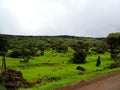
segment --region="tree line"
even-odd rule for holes
[[[67,39],[67,36],[50,36],[45,37],[31,36],[16,36],[4,35],[0,35],[0,55],[3,56],[2,63],[2,71],[6,70],[6,66],[5,57],[6,55],[10,57],[17,58],[23,58],[23,60],[28,60],[32,57],[37,56],[42,56],[46,50],[54,50],[57,52],[66,53],[68,52],[68,48],[72,48],[75,52],[74,52],[73,56],[70,61],[72,63],[85,63],[87,55],[89,55],[97,53],[101,53],[110,52],[112,58],[117,62],[119,62],[120,56],[120,33],[110,33],[106,38],[98,39],[94,38],[76,37],[77,38],[70,36]]]

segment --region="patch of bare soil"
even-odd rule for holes
[[[53,90],[120,90],[120,70],[119,72],[115,72],[108,74],[104,76],[100,76],[95,78],[84,81],[79,82],[72,84],[71,84],[67,86],[55,89]]]

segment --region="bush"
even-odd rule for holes
[[[120,64],[120,52],[115,59],[114,59],[116,64]]]
[[[86,61],[86,56],[88,56],[84,53],[80,51],[76,51],[73,56],[72,61],[72,63],[78,64],[83,63],[87,62]]]
[[[85,63],[86,61],[86,57],[88,53],[89,47],[87,46],[89,45],[81,41],[79,41],[75,44],[74,44],[72,48],[76,51],[75,52],[73,55],[73,59],[72,57],[71,62],[76,64]]]
[[[68,45],[63,41],[59,41],[61,42],[56,43],[52,46],[53,50],[56,50],[58,52],[68,52]]]
[[[18,58],[22,56],[22,54],[21,50],[17,49],[14,49],[9,55],[9,57],[16,58]]]
[[[99,66],[101,63],[100,56],[98,56],[98,58],[96,62],[96,66]]]
[[[107,67],[111,69],[120,67],[120,64],[112,63],[114,64],[112,64],[109,66]]]
[[[102,48],[98,47],[100,48],[92,48],[91,50],[99,54],[104,54],[105,52],[105,50],[101,47]]]

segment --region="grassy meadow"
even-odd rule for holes
[[[6,57],[7,68],[11,69],[20,70],[23,74],[24,78],[28,81],[34,83],[38,83],[31,88],[19,88],[19,90],[50,90],[56,88],[72,83],[77,82],[83,80],[85,80],[89,78],[95,78],[95,76],[107,74],[107,73],[115,71],[120,70],[120,68],[113,69],[109,69],[107,68],[110,64],[114,62],[110,57],[110,55],[109,53],[101,54],[96,54],[89,56],[87,56],[86,61],[88,61],[84,64],[73,64],[69,63],[70,58],[71,60],[72,55],[74,52],[73,50],[69,49],[70,50],[66,53],[59,53],[55,51],[51,50],[49,51],[45,51],[45,55],[44,56],[34,57],[29,60],[29,62],[24,63],[19,61],[22,59],[18,58],[14,58]],[[96,61],[98,56],[102,57],[101,58],[101,65],[97,67],[96,65]],[[86,71],[82,72],[83,71],[76,70],[76,67],[80,65],[86,69]],[[0,89],[1,90],[6,90],[1,84]],[[2,57],[0,57],[0,60],[2,60]],[[1,61],[0,64],[1,65]],[[1,67],[0,68],[1,70]]]

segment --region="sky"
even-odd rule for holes
[[[116,32],[120,32],[120,0],[0,0],[0,34],[4,34],[21,35],[40,35],[38,36],[45,35],[72,35],[76,36],[95,37],[106,37],[109,33]]]

